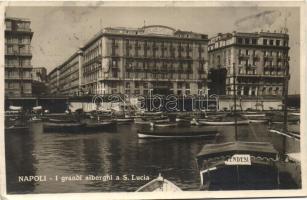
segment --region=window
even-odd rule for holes
[[[276,40],[276,46],[280,46],[280,40]]]
[[[267,39],[264,39],[263,41],[263,45],[267,45]]]
[[[243,39],[241,38],[237,38],[237,40],[238,44],[242,44],[243,43]]]
[[[135,82],[135,88],[139,88],[139,82]]]
[[[257,44],[257,39],[253,38],[252,40],[252,44],[255,45]]]
[[[250,39],[249,38],[245,38],[245,44],[250,44]]]
[[[274,40],[270,40],[270,45],[273,45],[274,44]]]

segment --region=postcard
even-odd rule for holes
[[[306,160],[305,111],[306,87],[305,68],[306,10],[304,2],[273,1],[269,2],[246,1],[242,2],[220,1],[148,1],[144,2],[122,1],[83,1],[79,2],[67,1],[41,2],[2,2],[1,9],[3,47],[1,47],[2,57],[3,102],[1,119],[3,123],[1,138],[1,196],[6,199],[157,199],[284,197],[306,196]]]

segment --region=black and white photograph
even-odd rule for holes
[[[73,193],[122,194],[125,199],[131,194],[160,194],[159,198],[166,198],[195,193],[203,197],[218,191],[263,191],[264,197],[267,191],[281,191],[272,196],[284,197],[288,190],[294,196],[299,196],[303,189],[303,180],[301,132],[304,121],[301,121],[304,86],[302,40],[306,36],[302,26],[304,3],[275,2],[275,4],[248,2],[227,2],[219,4],[199,4],[191,2],[122,2],[59,2],[46,4],[37,2],[5,4],[3,15],[3,114],[3,180],[0,186],[5,195],[21,196],[25,194],[69,194]]]

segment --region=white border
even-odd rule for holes
[[[163,193],[150,193],[146,192],[142,193],[125,192],[103,193],[76,193],[54,194],[43,194],[9,195],[6,194],[4,141],[4,128],[1,129],[0,138],[0,176],[1,180],[0,185],[0,191],[4,198],[9,199],[21,199],[25,200],[42,199],[55,199],[59,200],[74,199],[158,199],[180,199],[203,198],[231,198],[266,197],[306,196],[306,184],[307,173],[306,168],[307,158],[306,154],[307,150],[306,137],[304,133],[305,127],[307,120],[305,116],[306,114],[306,110],[305,99],[307,98],[306,91],[307,80],[305,78],[306,68],[305,70],[306,56],[306,47],[305,43],[306,39],[306,25],[305,23],[307,7],[303,1],[262,1],[244,1],[239,2],[227,1],[152,1],[119,1],[113,2],[109,1],[99,2],[93,2],[82,1],[78,2],[78,6],[82,6],[95,5],[96,3],[100,3],[100,6],[106,6],[119,7],[117,6],[134,7],[146,6],[153,7],[193,7],[204,6],[208,7],[212,6],[217,7],[225,6],[234,7],[250,7],[254,6],[265,7],[286,7],[291,6],[300,7],[300,45],[300,64],[301,76],[300,82],[301,104],[301,138],[302,180],[302,189],[296,190],[250,191],[199,191],[191,192]],[[0,10],[1,30],[4,30],[4,12],[5,6],[62,6],[63,2],[59,1],[37,2],[39,1],[23,1],[15,2],[11,1],[9,2],[2,2],[0,5]],[[0,77],[4,77],[4,31],[0,31],[0,37],[3,45],[1,45],[0,50],[2,57],[0,60],[0,66],[3,68],[0,71]],[[0,88],[3,93],[1,100],[0,113],[0,121],[3,128],[4,126],[4,78],[1,81]]]

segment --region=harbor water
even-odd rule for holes
[[[14,133],[5,135],[6,165],[7,192],[12,194],[31,193],[62,193],[103,192],[133,192],[138,188],[156,177],[161,173],[163,177],[173,182],[184,191],[197,191],[200,187],[200,178],[195,159],[197,154],[205,144],[226,142],[235,140],[235,126],[225,126],[217,127],[220,134],[216,138],[200,139],[137,139],[137,128],[136,124],[119,125],[115,132],[83,133],[76,134],[62,133],[43,133],[42,122],[32,123],[30,133]],[[284,147],[287,153],[300,152],[299,141],[292,138],[287,138],[284,144],[283,136],[268,132],[267,124],[251,124],[238,126],[238,141],[264,141],[271,142],[278,151],[282,152]],[[26,177],[35,176],[40,181],[27,181]],[[289,180],[288,187],[293,189],[293,183]]]

